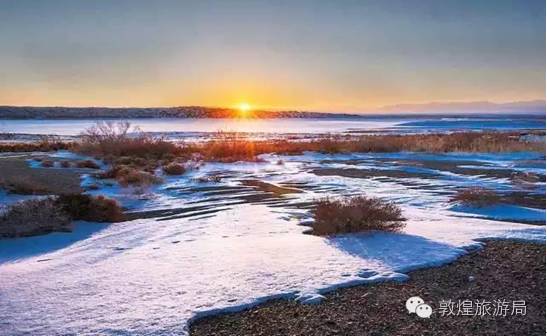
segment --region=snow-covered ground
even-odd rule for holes
[[[107,186],[87,175],[82,184],[99,183],[102,189],[92,192],[114,196],[132,211],[175,210],[153,219],[142,219],[109,225],[79,222],[72,233],[55,233],[44,236],[0,241],[0,335],[46,335],[67,334],[90,335],[179,335],[187,333],[187,324],[196,317],[246,307],[270,298],[285,296],[310,304],[321,300],[321,293],[341,286],[389,280],[405,280],[408,270],[449,262],[468,250],[479,247],[483,238],[513,238],[545,243],[545,227],[489,220],[453,206],[448,200],[458,187],[480,185],[502,191],[517,191],[522,187],[499,175],[467,175],[456,169],[446,170],[433,166],[414,164],[418,160],[451,163],[490,169],[535,170],[545,175],[545,157],[535,153],[491,154],[418,154],[410,153],[327,155],[307,153],[299,156],[264,155],[261,163],[207,164],[180,177],[166,177],[165,183],[138,195],[115,186]],[[308,201],[326,196],[364,194],[390,199],[399,204],[409,222],[402,233],[376,233],[349,235],[326,238],[303,234],[310,215],[301,205]],[[251,187],[242,186],[240,180],[251,178],[300,189],[304,192],[277,197],[255,198],[264,194]],[[326,168],[353,169],[352,172],[376,169],[407,172],[408,176],[358,178],[316,174],[315,170]],[[545,182],[526,186],[528,191],[545,195]],[[197,178],[222,173],[222,182],[198,182]],[[518,208],[503,216],[510,220],[522,215]],[[545,219],[545,210],[534,209],[535,214]]]

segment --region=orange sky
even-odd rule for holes
[[[369,111],[385,105],[439,101],[473,101],[486,100],[496,102],[545,99],[545,3],[540,1],[513,2],[509,1],[423,1],[413,4],[403,1],[325,2],[321,1],[277,2],[244,1],[222,2],[215,1],[183,2],[164,0],[156,2],[142,1],[106,1],[78,2],[63,0],[39,3],[23,0],[0,3],[0,44],[4,47],[0,57],[0,105],[75,106],[167,106],[193,105],[234,107],[245,101],[255,108],[330,111]]]

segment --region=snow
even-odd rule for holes
[[[326,292],[345,286],[386,281],[405,281],[409,270],[444,264],[480,246],[485,238],[505,239],[509,238],[545,243],[545,227],[489,220],[487,213],[473,214],[473,209],[454,208],[447,200],[456,187],[484,185],[501,190],[511,190],[512,186],[506,179],[459,175],[439,175],[434,178],[349,178],[334,176],[318,176],[310,172],[313,168],[333,166],[344,167],[348,158],[358,160],[347,165],[360,169],[382,165],[390,169],[399,169],[403,165],[384,160],[424,157],[434,160],[475,160],[479,166],[485,162],[496,165],[509,164],[511,160],[522,167],[528,160],[542,159],[533,153],[522,153],[513,157],[503,154],[414,154],[410,153],[331,155],[307,153],[299,156],[264,155],[264,163],[207,164],[180,177],[166,177],[165,183],[138,194],[115,185],[103,186],[97,192],[118,198],[133,211],[168,209],[189,209],[196,213],[195,206],[219,211],[197,217],[167,216],[155,219],[142,219],[108,225],[78,222],[73,233],[55,233],[43,236],[0,241],[0,335],[50,335],[54,334],[103,335],[185,335],[192,319],[216,313],[239,310],[275,298],[295,299],[305,304],[318,304]],[[292,205],[326,196],[354,195],[364,193],[381,197],[399,203],[408,222],[402,233],[371,232],[326,238],[303,234],[310,219],[308,211]],[[239,183],[240,178],[255,178],[280,185],[286,182],[301,185],[304,192],[285,196],[275,208],[263,203],[241,202],[242,197],[260,193]],[[221,183],[198,183],[196,178],[221,171],[224,177]],[[522,214],[531,211],[545,219],[545,211],[518,208],[505,211],[493,210],[495,214]],[[99,183],[90,176],[85,176],[82,183]],[[232,188],[218,193],[218,187]],[[276,165],[278,159],[285,161],[283,165]]]
[[[500,220],[515,220],[531,222],[545,222],[546,216],[545,210],[507,204],[497,204],[483,207],[476,207],[461,205],[457,205],[451,208],[452,211],[460,212],[481,217]]]

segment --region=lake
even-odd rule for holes
[[[492,115],[468,116],[461,118],[450,116],[375,116],[348,118],[292,119],[256,119],[252,120],[230,119],[176,119],[172,118],[158,119],[130,119],[131,124],[146,132],[168,133],[173,132],[184,134],[207,133],[222,131],[229,131],[255,133],[293,134],[298,133],[311,134],[382,131],[399,132],[447,131],[456,130],[505,130],[528,129],[545,129],[545,116],[524,116]],[[53,134],[66,136],[77,135],[87,128],[93,125],[96,121],[91,119],[50,119],[46,120],[32,119],[23,120],[0,120],[0,133],[43,134]]]

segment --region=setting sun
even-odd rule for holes
[[[247,114],[251,109],[251,108],[250,104],[246,103],[247,102],[243,102],[238,105],[238,109],[240,113],[241,116],[246,116]]]

